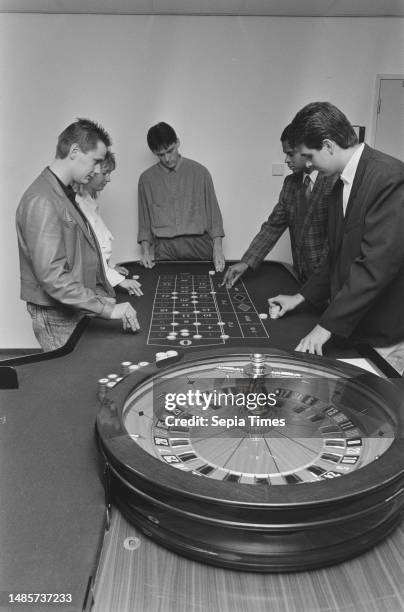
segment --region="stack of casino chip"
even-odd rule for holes
[[[107,378],[100,378],[98,382],[98,397],[101,402],[107,395],[108,389],[107,384],[110,380]]]
[[[132,362],[128,361],[123,361],[121,364],[121,371],[123,376],[125,376],[130,373],[130,367],[132,364]]]
[[[278,304],[274,304],[269,306],[269,315],[271,319],[275,319],[279,318],[279,314],[281,309],[281,306]]]

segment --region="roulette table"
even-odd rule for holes
[[[2,495],[1,527],[3,556],[0,591],[72,592],[72,602],[57,609],[84,609],[89,603],[110,505],[115,505],[150,538],[185,556],[231,568],[265,572],[330,564],[372,546],[398,524],[402,500],[401,421],[394,371],[367,346],[347,347],[327,344],[325,361],[292,353],[299,339],[313,327],[318,313],[303,308],[279,320],[261,319],[258,314],[267,312],[267,298],[278,293],[295,293],[299,285],[283,264],[266,262],[230,292],[224,291],[208,263],[168,262],[146,271],[134,262],[125,262],[131,274],[139,275],[144,295],[141,299],[119,295],[120,301],[130,300],[137,311],[141,329],[138,334],[123,333],[120,322],[89,318],[82,321],[66,346],[57,351],[1,362],[1,411]],[[237,393],[248,384],[259,385],[248,392],[275,393],[277,406],[250,411],[238,406],[235,414],[221,406],[196,414],[169,413],[171,418],[196,416],[239,417],[239,425],[215,429],[218,445],[211,447],[212,427],[177,425],[182,431],[161,428],[158,420],[166,409],[147,399],[157,385],[165,392],[189,391],[187,378],[198,377],[206,392],[226,390]],[[121,382],[110,385],[101,403],[97,396],[97,380],[117,372]],[[381,377],[374,376],[336,359],[364,359]],[[291,447],[278,461],[279,442],[288,428]],[[121,362],[144,365],[122,377]],[[178,354],[156,362],[156,353],[172,350]],[[242,460],[242,453],[233,451],[238,444],[249,444]],[[298,387],[308,377],[311,385],[304,393]],[[285,418],[284,429],[267,421]],[[176,390],[169,387],[176,378],[182,383]],[[147,425],[143,414],[152,408]],[[96,425],[99,450],[94,435]]]
[[[266,353],[254,353],[251,347],[197,353],[196,357],[183,359],[159,372],[155,365],[128,376],[104,398],[97,422],[97,431],[109,471],[109,486],[113,500],[128,519],[156,541],[191,558],[235,569],[258,571],[281,571],[306,570],[341,561],[364,551],[386,536],[400,522],[404,489],[402,396],[390,383],[368,373],[323,359],[297,356],[273,350]]]

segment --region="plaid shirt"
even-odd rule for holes
[[[297,173],[286,176],[278,201],[268,219],[263,223],[259,232],[252,241],[249,247],[241,259],[254,270],[261,263],[285,230],[289,228],[293,261],[294,268],[300,281],[305,282],[318,268],[326,255],[328,250],[327,233],[328,209],[328,198],[337,177],[318,174],[309,200],[306,204],[304,196],[303,173]]]

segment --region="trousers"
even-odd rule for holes
[[[79,322],[83,317],[83,315],[63,307],[58,308],[54,307],[39,305],[27,302],[27,308],[32,320],[33,330],[36,338],[42,348],[46,352],[55,350],[65,344],[73,332]]]
[[[154,251],[156,261],[171,260],[206,260],[211,261],[213,256],[213,245],[212,240],[208,234],[204,233],[203,235],[187,235],[170,238],[155,238]]]

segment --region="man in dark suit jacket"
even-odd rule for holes
[[[316,271],[321,264],[327,252],[327,236],[328,198],[337,177],[320,175],[306,159],[289,142],[290,124],[283,131],[281,137],[282,148],[285,155],[285,162],[293,173],[286,177],[277,203],[267,220],[263,223],[259,232],[252,241],[240,262],[230,266],[226,272],[224,279],[227,288],[231,287],[248,268],[256,269],[261,263],[274,246],[285,230],[289,229],[290,235],[294,271],[299,281],[303,283]]]
[[[27,302],[27,308],[32,320],[35,335],[39,343],[45,351],[57,349],[67,341],[80,319],[86,314],[97,315],[104,318],[121,319],[125,329],[138,330],[137,314],[129,303],[116,304],[114,291],[106,279],[99,246],[91,227],[75,202],[75,194],[71,186],[72,182],[86,184],[99,169],[111,142],[108,134],[100,126],[89,120],[79,119],[64,130],[59,137],[54,161],[40,175],[25,192],[17,209],[16,218],[21,277],[21,298]]]
[[[292,123],[293,139],[299,151],[319,170],[328,174],[337,173],[341,176],[334,187],[329,212],[329,254],[320,270],[303,287],[300,293],[293,296],[275,296],[269,303],[281,305],[280,317],[305,300],[315,304],[329,297],[329,305],[312,331],[300,341],[297,350],[313,353],[322,354],[322,347],[333,334],[353,342],[365,342],[382,349],[385,356],[404,340],[404,165],[401,161],[358,142],[355,132],[344,114],[330,103],[316,102],[306,106],[298,113]]]

